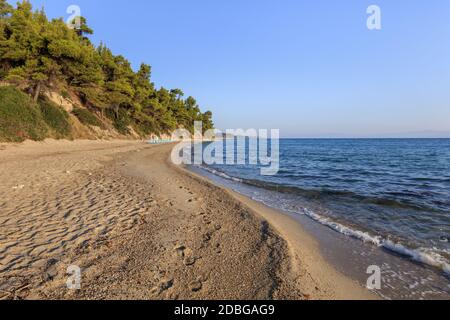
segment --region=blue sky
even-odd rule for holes
[[[403,133],[429,131],[450,132],[450,2],[442,0],[419,1],[403,0],[294,0],[290,1],[242,0],[213,1],[209,0],[131,0],[127,1],[57,0],[31,0],[35,7],[44,7],[49,17],[67,17],[66,8],[72,4],[78,5],[96,34],[91,38],[95,43],[104,42],[117,54],[124,54],[136,67],[143,61],[152,65],[154,82],[159,86],[183,89],[186,94],[196,97],[203,109],[212,109],[217,128],[279,128],[283,137],[381,137]],[[366,8],[372,4],[379,5],[382,15],[382,31],[369,31],[366,26]]]

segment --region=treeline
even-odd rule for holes
[[[94,46],[88,38],[93,32],[89,27],[85,18],[81,17],[77,29],[69,28],[62,19],[49,20],[43,10],[33,11],[32,5],[27,1],[22,1],[14,8],[4,0],[0,0],[0,81],[14,85],[26,92],[37,102],[45,91],[59,92],[62,96],[74,93],[85,107],[102,117],[109,118],[118,130],[125,134],[130,125],[135,126],[141,134],[164,134],[181,127],[191,130],[195,121],[202,121],[205,130],[213,127],[211,112],[202,113],[194,97],[184,98],[184,93],[178,89],[155,88],[151,80],[151,67],[143,62],[137,72],[133,70],[129,61],[121,55],[115,55],[104,45]]]

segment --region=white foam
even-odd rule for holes
[[[375,245],[380,246],[381,242],[382,242],[381,237],[373,236],[367,233],[362,231],[356,230],[333,221],[326,217],[317,214],[311,210],[304,208],[304,214],[316,221],[322,224],[327,226],[336,231],[345,235],[361,240],[366,243],[371,243]]]
[[[390,241],[379,236],[374,236],[362,231],[356,230],[333,221],[326,217],[321,216],[306,208],[304,208],[304,214],[316,221],[336,231],[348,236],[361,240],[366,243],[370,243],[408,257],[415,261],[434,267],[441,269],[446,274],[450,275],[450,265],[443,256],[431,249],[422,248],[416,249],[410,249],[401,244]]]
[[[243,181],[242,179],[236,178],[228,175],[223,172],[219,171],[216,170],[206,166],[197,166],[200,168],[213,174],[223,178],[229,180],[236,182],[242,183]]]
[[[389,250],[408,257],[415,261],[434,267],[438,268],[448,275],[450,275],[450,265],[443,256],[442,256],[434,250],[425,248],[413,249],[408,248],[401,244],[390,241],[379,236],[375,236],[363,231],[357,230],[334,221],[327,217],[322,216],[307,208],[303,208],[303,212],[289,210],[285,210],[293,213],[306,215],[315,221],[332,229],[340,233],[362,241],[365,243],[369,243]],[[199,166],[203,169],[213,174],[229,180],[242,183],[242,179],[235,178],[216,170],[206,166]],[[254,198],[252,199],[265,203],[262,199]],[[266,205],[272,206],[271,205],[266,203]]]
[[[450,275],[450,266],[447,262],[446,259],[436,252],[431,249],[422,248],[416,249],[410,249],[406,247],[401,244],[395,243],[389,240],[387,240],[382,243],[382,247],[387,249],[409,257],[415,261],[431,266],[441,269],[445,273]]]

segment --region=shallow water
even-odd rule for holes
[[[201,171],[219,178],[236,190],[266,204],[297,216],[303,216],[343,235],[360,241],[367,246],[358,256],[366,254],[372,257],[380,251],[385,252],[377,258],[378,264],[382,264],[392,256],[398,256],[400,260],[386,261],[383,269],[389,271],[393,278],[403,278],[402,284],[388,284],[394,287],[386,296],[406,299],[406,292],[415,292],[414,298],[449,297],[450,219],[450,139],[398,139],[376,140],[280,140],[280,172],[274,176],[260,176],[260,167],[255,165],[224,165],[202,166]],[[372,248],[369,255],[366,248]],[[395,286],[406,287],[401,290]]]

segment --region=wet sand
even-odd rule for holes
[[[47,141],[43,143],[28,142],[18,145],[0,145],[0,169],[2,176],[0,207],[0,299],[304,299],[373,299],[373,295],[354,281],[339,273],[320,256],[316,241],[305,232],[297,221],[277,211],[216,185],[197,175],[170,163],[169,158],[172,145],[149,146],[141,142],[121,141]],[[68,266],[80,266],[82,273],[81,290],[69,290],[66,285]]]

